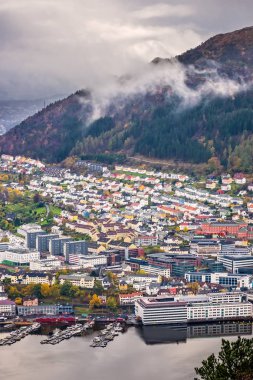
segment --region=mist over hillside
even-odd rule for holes
[[[141,69],[119,78],[112,78],[106,83],[73,94],[61,101],[57,101],[23,122],[0,138],[0,149],[1,153],[24,154],[51,162],[58,162],[70,155],[76,155],[80,157],[95,157],[99,154],[121,154],[132,156],[138,154],[155,158],[180,160],[195,163],[209,163],[235,170],[251,171],[252,160],[253,124],[252,86],[253,80],[253,26],[233,32],[215,36],[200,45],[175,58],[156,58]]]

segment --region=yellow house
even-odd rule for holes
[[[120,291],[127,291],[128,290],[128,286],[126,282],[124,281],[120,281],[119,283],[119,287],[118,285]]]

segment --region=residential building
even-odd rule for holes
[[[63,256],[64,254],[64,243],[70,242],[74,240],[73,239],[68,237],[60,237],[62,238],[51,239],[49,242],[49,251],[51,255],[56,256]]]
[[[23,298],[23,306],[38,306],[38,298],[34,297],[27,297],[29,296]]]
[[[36,273],[28,273],[23,277],[22,284],[28,285],[29,284],[46,284],[50,285],[51,284],[51,280],[48,274],[46,273],[34,272]]]
[[[119,294],[119,301],[121,306],[128,305],[133,305],[135,302],[136,301],[143,297],[143,293],[141,292],[134,292],[136,293],[124,294]]]
[[[83,240],[79,241],[72,241],[66,242],[64,243],[63,252],[65,258],[68,263],[69,260],[69,255],[86,254],[88,253],[88,248],[87,241]]]
[[[27,224],[19,227],[17,231],[19,234],[25,237],[26,247],[30,249],[35,249],[36,247],[36,239],[38,235],[46,234],[46,232],[42,230],[41,226],[40,226],[36,224]]]
[[[59,280],[60,284],[62,284],[66,281],[68,281],[72,283],[70,284],[83,288],[91,289],[94,287],[95,279],[94,277],[89,276],[82,274],[74,274],[72,275],[61,275],[59,276]]]
[[[156,246],[158,244],[158,240],[157,236],[141,235],[139,235],[135,240],[135,245],[138,246]]]
[[[40,252],[48,252],[49,250],[49,244],[50,240],[54,239],[59,238],[59,235],[55,234],[44,234],[42,235],[37,235],[36,238],[36,249]]]

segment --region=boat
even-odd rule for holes
[[[63,323],[67,324],[70,323],[75,323],[76,320],[74,316],[43,316],[45,317],[40,317],[35,319],[35,322],[37,322],[41,324],[59,324]]]
[[[95,337],[93,340],[93,342],[101,342],[101,339],[99,337]]]
[[[116,327],[115,328],[115,332],[122,332],[123,330],[123,328],[119,326],[118,326]]]

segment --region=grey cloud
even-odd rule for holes
[[[61,93],[65,94],[83,87],[102,87],[107,84],[113,76],[142,71],[149,61],[156,56],[171,57],[197,45],[202,41],[214,34],[240,28],[250,24],[253,11],[253,4],[251,0],[204,0],[162,0],[157,2],[153,0],[90,0],[0,0],[0,98],[39,98]]]

